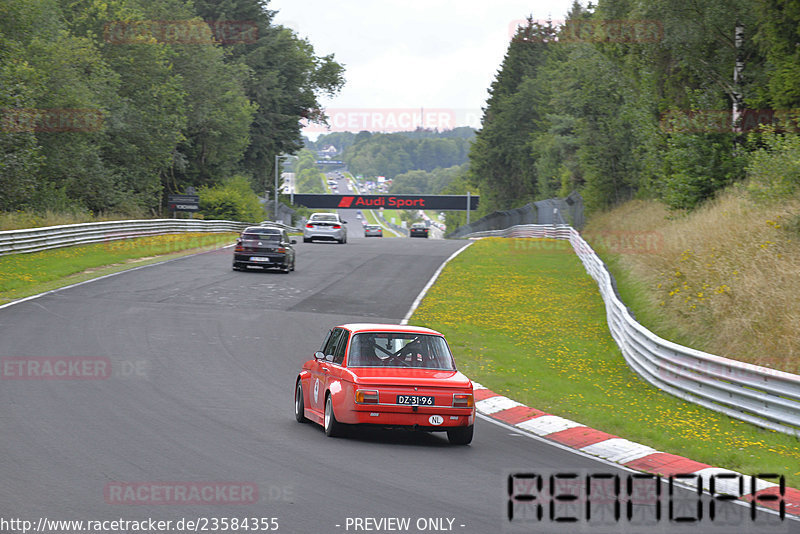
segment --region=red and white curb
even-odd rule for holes
[[[734,475],[729,478],[715,478],[716,492],[739,495],[739,477],[743,476],[745,492],[752,487],[752,477],[726,469],[718,468],[683,457],[661,451],[591,428],[579,423],[529,407],[496,393],[473,381],[476,411],[484,415],[520,430],[529,432],[582,452],[635,470],[663,476],[684,475],[688,474],[700,476],[705,490],[709,490],[711,475]],[[756,498],[761,506],[778,511],[781,500],[762,500],[762,496],[779,496],[780,488],[777,483],[755,478],[756,492],[742,495],[741,499],[749,502]],[[800,490],[786,487],[782,498],[787,515],[800,516]]]

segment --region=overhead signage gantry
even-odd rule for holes
[[[326,194],[293,194],[293,203],[314,209],[416,209],[445,211],[471,211],[477,209],[479,202],[479,196],[465,195],[348,195]]]

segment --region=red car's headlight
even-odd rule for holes
[[[462,408],[470,408],[474,406],[474,399],[473,394],[453,394],[453,407]]]
[[[363,404],[378,404],[378,392],[375,390],[357,390],[355,397],[356,403]]]

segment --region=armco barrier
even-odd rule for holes
[[[635,321],[614,291],[609,272],[602,261],[576,230],[569,226],[519,225],[507,229],[469,234],[467,238],[494,236],[505,237],[543,237],[569,240],[587,271],[597,282],[606,307],[608,325],[629,366],[652,385],[683,399],[761,427],[800,437],[800,376],[763,367],[732,360],[676,344],[659,337]]]
[[[251,224],[240,222],[221,220],[212,221],[181,219],[154,219],[152,220],[138,220],[116,221],[56,226],[0,232],[0,255],[38,251],[69,246],[126,239],[151,235],[190,232],[239,232]],[[287,229],[294,229],[283,225],[277,225]]]

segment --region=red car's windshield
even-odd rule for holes
[[[371,332],[356,334],[351,341],[347,363],[347,367],[405,367],[444,370],[455,370],[454,362],[446,342],[441,336],[400,332]]]

